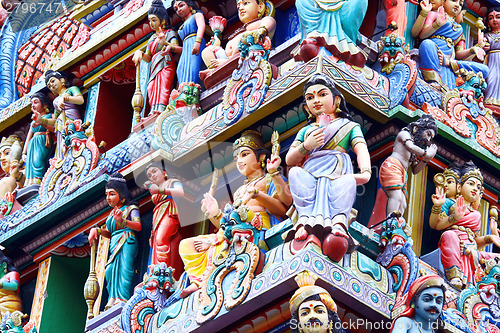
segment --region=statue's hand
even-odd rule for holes
[[[281,165],[281,159],[279,155],[273,155],[275,154],[271,155],[270,159],[267,160],[267,169],[269,173],[273,173],[277,171],[279,166]]]
[[[37,111],[33,111],[33,113],[31,117],[31,118],[35,123],[40,124],[40,122],[42,118],[39,112]]]
[[[117,207],[115,207],[112,212],[112,215],[114,219],[117,223],[119,225],[121,225],[123,221],[123,212]]]
[[[201,209],[208,217],[212,217],[217,216],[218,212],[219,214],[219,209],[218,204],[215,198],[209,193],[205,193],[204,198],[201,202],[202,204]]]
[[[20,169],[19,161],[15,160],[11,160],[10,163],[10,169],[9,171],[11,176],[15,178],[16,179],[20,176],[20,172],[19,167]]]
[[[195,240],[193,243],[194,247],[197,252],[201,252],[205,251],[209,249],[211,244],[207,241],[199,240]]]
[[[143,56],[143,52],[139,50],[137,50],[134,54],[133,58],[132,59],[132,60],[136,66],[137,66],[140,61],[142,60]]]
[[[421,9],[422,11],[427,13],[431,11],[432,9],[432,5],[429,0],[422,0],[420,3]]]
[[[200,42],[195,42],[192,49],[192,54],[197,55],[199,54],[200,46]]]
[[[98,232],[98,228],[92,228],[89,233],[88,239],[90,244],[92,244],[93,241],[98,239],[99,235]]]
[[[459,197],[456,202],[455,212],[454,214],[457,221],[464,217],[467,208],[465,204],[464,205],[464,200],[463,196],[459,196]]]
[[[319,147],[323,145],[325,141],[324,137],[324,133],[323,133],[326,128],[327,127],[322,127],[313,131],[307,138],[304,143],[304,148],[310,151],[311,150]]]
[[[437,147],[435,144],[431,144],[425,151],[425,152],[423,156],[423,160],[426,162],[428,162],[433,159],[437,151]]]
[[[440,27],[446,23],[447,19],[447,14],[445,13],[444,6],[442,6],[438,8],[437,14],[436,21],[439,26]]]
[[[435,194],[433,194],[431,198],[434,205],[437,206],[441,206],[445,203],[446,199],[445,192],[443,187],[439,186],[440,187],[436,187],[436,191]]]
[[[158,194],[160,193],[160,189],[158,185],[154,184],[150,184],[148,188],[151,194]]]

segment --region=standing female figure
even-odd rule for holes
[[[133,61],[137,67],[141,60],[151,63],[150,68],[150,72],[147,90],[148,100],[151,108],[151,112],[162,112],[168,104],[171,90],[175,75],[175,64],[172,53],[177,46],[180,52],[179,39],[177,33],[171,29],[167,11],[161,0],[154,0],[148,12],[148,18],[150,26],[155,32],[151,37],[148,42],[145,53],[139,50],[134,54]]]
[[[33,113],[32,117],[33,121],[30,126],[24,147],[23,154],[23,159],[26,163],[25,172],[26,181],[25,186],[33,184],[40,184],[48,167],[48,159],[52,148],[53,142],[51,134],[54,130],[54,126],[48,125],[49,120],[52,120],[52,106],[46,95],[39,91],[31,96],[31,108]]]
[[[489,47],[484,48],[488,52],[486,58],[486,64],[488,65],[490,72],[487,78],[487,86],[485,100],[485,104],[489,104],[497,113],[500,113],[500,7],[494,7],[488,9],[487,16],[487,24],[488,28],[485,37],[489,44]]]
[[[66,121],[69,120],[73,121],[81,118],[79,106],[84,103],[84,99],[78,87],[70,85],[71,83],[65,74],[56,71],[48,70],[45,74],[45,83],[48,88],[56,97],[53,102],[55,110],[54,114],[55,118],[48,119],[46,125],[53,126],[57,137],[55,157],[59,159],[63,159],[65,154],[64,151],[64,143],[62,138],[62,134]]]
[[[201,52],[204,48],[206,43],[203,37],[205,30],[205,20],[203,14],[198,8],[196,4],[193,0],[174,0],[172,6],[176,13],[184,22],[177,32],[182,40],[182,51],[177,70],[176,70],[179,85],[185,82],[190,82],[199,83],[199,74],[202,62]]]
[[[22,307],[21,300],[19,294],[20,280],[20,276],[16,268],[12,263],[13,262],[0,251],[0,313],[2,316],[7,312],[22,311]]]
[[[150,245],[153,250],[151,264],[157,264],[163,261],[168,266],[174,268],[176,277],[180,276],[183,265],[178,251],[181,238],[179,232],[179,220],[177,207],[172,197],[179,197],[184,195],[183,184],[178,180],[173,178],[169,178],[166,171],[161,164],[157,162],[152,162],[146,169],[146,175],[149,180],[143,184],[150,191],[152,200],[155,205],[153,217],[153,225],[150,240]]]
[[[134,272],[134,261],[138,252],[138,246],[136,237],[134,231],[141,231],[141,224],[138,207],[134,201],[131,194],[126,185],[126,181],[120,173],[115,173],[110,177],[106,186],[106,199],[112,210],[105,223],[102,228],[92,228],[89,234],[89,242],[91,243],[98,238],[99,235],[110,239],[109,251],[110,255],[106,264],[105,273],[106,285],[109,297],[106,308],[110,308],[115,304],[119,302],[123,302],[129,299],[132,293],[132,283]]]
[[[310,119],[309,124],[299,131],[286,156],[286,161],[289,166],[293,166],[289,173],[289,186],[298,215],[298,220],[295,225],[294,240],[304,240],[312,231],[314,226],[320,225],[324,228],[335,229],[334,234],[347,238],[346,230],[349,217],[356,195],[356,186],[367,183],[371,176],[371,165],[369,153],[361,128],[346,112],[346,107],[344,97],[335,87],[333,80],[322,74],[315,74],[306,82],[303,92],[305,101],[304,108]],[[357,156],[357,161],[360,168],[360,173],[355,174],[348,152],[352,148]]]

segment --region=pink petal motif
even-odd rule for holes
[[[320,127],[326,127],[330,123],[331,119],[330,115],[323,113],[318,117],[318,123]]]
[[[213,32],[217,31],[220,32],[224,31],[225,27],[226,27],[227,21],[226,19],[220,16],[214,16],[209,19],[209,24]]]

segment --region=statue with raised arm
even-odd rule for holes
[[[418,120],[411,123],[400,131],[396,137],[392,154],[382,163],[379,173],[379,179],[381,187],[378,191],[375,202],[375,206],[368,224],[368,227],[375,225],[386,218],[389,214],[396,211],[404,215],[407,205],[407,171],[410,167],[413,174],[418,174],[435,155],[437,151],[437,146],[431,142],[438,130],[435,120],[429,115],[424,115]]]
[[[419,48],[419,64],[420,70],[425,80],[430,83],[443,90],[453,89],[457,86],[456,81],[456,77],[460,70],[463,69],[477,73],[481,72],[484,78],[487,78],[489,71],[488,66],[475,62],[471,61],[474,57],[483,62],[485,53],[481,47],[476,46],[466,49],[465,40],[462,27],[458,22],[465,2],[464,0],[444,0],[442,6],[437,9],[437,14],[433,19],[429,19],[429,15],[426,19],[419,36],[423,40]],[[413,33],[417,33],[418,28],[415,28]],[[418,22],[423,21],[420,18]]]
[[[436,275],[426,275],[418,278],[413,282],[408,291],[401,298],[397,299],[393,309],[398,310],[403,309],[401,313],[394,319],[390,333],[432,333],[438,330],[438,319],[442,311],[445,300],[446,287],[442,278]]]
[[[264,30],[269,37],[273,38],[276,27],[276,22],[273,17],[274,13],[274,7],[271,1],[267,0],[237,0],[238,17],[243,24],[243,27],[239,28],[230,36],[224,50],[221,46],[221,41],[215,34],[212,40],[212,43],[205,48],[202,53],[203,60],[208,69],[200,72],[200,77],[203,79],[212,73],[218,68],[222,66],[233,56],[239,53],[238,45],[242,36],[246,33],[250,33],[259,29]]]
[[[53,107],[46,95],[40,92],[31,95],[31,108],[33,113],[32,118],[33,120],[29,129],[23,151],[23,158],[26,164],[25,171],[25,178],[26,176],[25,186],[33,184],[40,184],[47,170],[49,156],[52,150],[53,142],[51,132],[55,131],[53,126],[48,125],[48,120],[52,119],[52,113]]]
[[[151,264],[154,265],[164,262],[167,266],[175,269],[175,275],[178,279],[182,271],[182,262],[179,256],[178,250],[181,239],[179,232],[179,220],[177,207],[173,198],[183,196],[184,192],[182,183],[177,179],[168,177],[167,172],[162,164],[158,162],[154,162],[147,166],[145,171],[148,179],[144,184],[151,194],[152,201],[155,205],[153,212],[153,225],[149,242],[153,250]]]
[[[109,298],[105,308],[105,310],[120,302],[126,302],[132,294],[132,282],[135,270],[134,263],[135,258],[138,252],[138,245],[135,233],[141,231],[141,224],[138,206],[133,200],[132,195],[128,189],[126,181],[120,173],[116,173],[111,175],[106,185],[106,199],[112,210],[102,228],[92,228],[89,234],[89,242],[90,244],[100,236],[110,238],[109,253],[109,257],[106,264],[105,273],[106,286]]]
[[[264,145],[261,134],[255,131],[249,130],[242,133],[241,137],[233,143],[233,153],[238,171],[247,178],[246,183],[237,189],[233,195],[234,202],[233,206],[237,207],[244,206],[248,207],[247,221],[259,221],[259,225],[254,226],[259,230],[268,229],[286,218],[286,212],[293,200],[284,178],[277,169],[281,163],[279,153],[275,152],[268,158],[269,154]],[[202,275],[218,254],[225,251],[224,230],[219,226],[224,213],[210,191],[204,195],[201,209],[214,225],[219,229],[216,234],[202,235],[182,240],[180,245],[179,252],[184,263],[185,270],[190,277],[191,285],[184,290],[181,296],[185,297],[200,287]]]
[[[180,53],[180,42],[179,37],[175,31],[171,28],[167,10],[164,6],[162,0],[154,0],[148,12],[149,26],[156,32],[149,39],[145,52],[137,50],[132,59],[136,66],[140,65],[141,60],[150,63],[150,71],[147,89],[148,100],[153,114],[164,111],[169,102],[170,94],[175,76],[175,64],[172,53],[176,50]]]
[[[22,159],[21,161],[23,143],[21,139],[18,135],[13,134],[6,138],[2,138],[0,145],[0,161],[2,170],[5,172],[5,176],[0,181],[0,200],[4,198],[6,194],[11,193],[17,188],[21,188],[24,186],[25,176],[21,167]]]
[[[48,70],[45,74],[45,82],[47,87],[56,97],[53,102],[54,108],[54,117],[45,119],[41,115],[34,118],[34,121],[44,126],[54,127],[57,139],[55,157],[59,159],[63,159],[66,153],[63,141],[62,133],[66,124],[67,120],[73,121],[81,118],[80,105],[84,104],[84,98],[79,88],[71,84],[70,80],[64,73],[56,71]]]
[[[460,195],[454,204],[447,204],[447,199],[443,191],[439,191],[432,197],[433,205],[431,213],[431,228],[444,231],[439,242],[442,263],[445,270],[446,277],[452,285],[459,289],[469,282],[474,282],[474,275],[481,259],[500,258],[500,254],[478,251],[478,248],[488,244],[494,244],[500,247],[500,237],[493,235],[479,236],[481,224],[481,214],[477,209],[477,203],[481,197],[483,189],[483,177],[479,169],[471,161],[464,164],[461,177],[457,189]]]

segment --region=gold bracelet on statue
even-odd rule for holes
[[[219,209],[219,211],[217,215],[213,217],[213,219],[220,220],[222,217],[223,213],[221,209]]]
[[[371,176],[372,172],[371,168],[365,167],[364,167],[360,169],[360,173],[368,172]]]
[[[278,170],[269,174],[272,178],[273,177],[280,175],[280,173]]]
[[[98,235],[101,235],[102,231],[101,228],[96,228],[96,231]]]
[[[455,214],[453,214],[449,216],[448,219],[448,223],[451,225],[456,223],[457,222],[457,218],[456,220]]]
[[[493,243],[493,242],[490,235],[486,235],[484,238],[485,244],[489,244]]]
[[[196,42],[201,43],[202,39],[201,37],[197,37],[195,41]]]
[[[432,25],[433,28],[436,29],[440,28],[442,26],[436,21],[434,21],[434,23]]]
[[[65,98],[64,99],[63,98],[64,102],[69,102],[69,97],[71,97],[67,95],[63,97]]]
[[[302,143],[298,146],[297,147],[298,149],[301,154],[306,155],[310,152],[304,147],[304,143]]]
[[[425,18],[426,16],[427,18],[427,16],[429,12],[430,11],[421,10],[419,15]]]
[[[438,214],[442,213],[441,212],[441,206],[435,205],[433,205],[431,211],[431,213]]]

